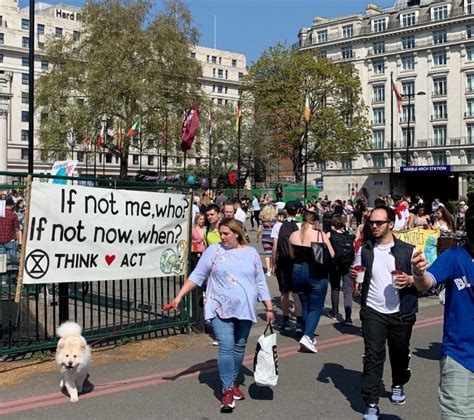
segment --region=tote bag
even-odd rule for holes
[[[277,335],[273,331],[271,324],[268,324],[263,334],[258,338],[254,359],[254,378],[257,385],[266,386],[273,386],[277,385],[278,379],[278,368],[277,345]],[[270,334],[266,335],[268,328],[270,328]]]
[[[309,265],[310,277],[317,278],[323,276],[327,276],[331,272],[335,271],[335,264],[327,246],[323,241],[322,233],[318,230],[318,238],[321,242],[311,242],[311,253]]]

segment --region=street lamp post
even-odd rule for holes
[[[411,132],[410,130],[411,126],[411,120],[412,116],[411,109],[411,99],[415,97],[415,95],[420,96],[426,95],[426,93],[422,91],[419,92],[402,95],[408,97],[408,122],[407,126],[406,145],[406,167],[410,166],[409,165],[410,152]]]
[[[76,135],[73,128],[71,127],[67,135],[67,142],[71,149],[71,160],[75,159],[74,158],[74,148],[76,140]]]
[[[103,171],[103,176],[105,176],[105,149],[107,133],[107,115],[105,114],[104,113],[101,119],[101,127],[103,135],[102,143],[101,148],[102,146],[102,151],[100,152],[102,157]]]

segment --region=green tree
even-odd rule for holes
[[[259,59],[249,70],[244,83],[244,90],[249,102],[253,104],[255,120],[265,127],[267,136],[272,140],[272,151],[277,150],[279,156],[286,157],[291,160],[296,181],[301,181],[304,167],[307,161],[312,162],[331,160],[338,160],[344,157],[353,157],[370,147],[371,130],[366,117],[366,107],[362,99],[360,81],[352,65],[348,63],[335,63],[326,59],[315,59],[311,52],[298,52],[291,48],[279,44],[264,51]],[[306,94],[309,98],[311,116],[308,132],[308,156],[305,156],[305,122],[303,114]]]
[[[67,147],[66,133],[72,126],[77,134],[77,141],[82,143],[82,135],[89,135],[93,142],[100,131],[101,115],[107,115],[107,125],[111,129],[105,139],[106,148],[120,157],[121,164],[120,173],[121,178],[127,177],[129,150],[157,149],[164,121],[168,119],[170,127],[181,118],[185,109],[195,100],[199,100],[200,94],[197,79],[201,74],[201,65],[189,56],[189,47],[197,42],[198,34],[192,23],[190,12],[181,0],[166,0],[164,11],[156,15],[151,15],[152,2],[144,0],[93,0],[86,3],[83,11],[84,23],[79,42],[69,37],[48,39],[47,48],[47,57],[52,66],[51,70],[39,79],[37,87],[37,106],[42,111],[39,132],[40,145],[47,154],[64,153]],[[127,132],[136,116],[141,116],[142,126],[141,139],[130,140],[124,134],[121,147],[117,144],[116,133],[120,124]],[[175,153],[176,142],[169,142],[169,154]]]

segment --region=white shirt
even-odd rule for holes
[[[398,215],[395,215],[395,221],[393,229],[393,231],[399,231],[403,229],[404,229],[407,220],[410,216],[409,209],[405,209],[400,212],[402,217],[398,219]]]
[[[236,209],[235,213],[234,218],[244,225],[245,225],[246,219],[246,214],[240,207]]]
[[[394,288],[392,284],[392,278],[391,273],[395,268],[395,259],[391,252],[394,243],[384,245],[374,244],[374,260],[372,270],[372,276],[366,302],[367,306],[381,313],[388,314],[399,312],[399,304],[400,302],[398,289]],[[361,249],[359,249],[353,265],[361,265]]]
[[[280,229],[282,225],[282,222],[278,221],[272,226],[271,237],[273,239],[278,239]],[[297,223],[298,229],[301,229],[301,223]],[[295,220],[296,219],[290,218],[287,219],[287,221]]]
[[[257,198],[254,198],[252,202],[252,205],[255,211],[261,211],[259,202]]]
[[[279,209],[284,209],[286,205],[286,203],[282,201],[279,201],[275,203],[276,208]]]

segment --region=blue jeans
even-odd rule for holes
[[[212,319],[212,327],[219,344],[218,351],[218,367],[223,390],[227,388],[232,388],[233,382],[237,380],[238,375],[243,362],[246,344],[252,325],[252,321],[248,320],[241,320],[234,318],[226,319],[222,319],[217,316]]]
[[[312,340],[314,337],[316,328],[319,322],[321,314],[324,308],[325,299],[328,287],[328,278],[316,279],[310,278],[309,273],[309,266],[306,264],[300,264],[296,263],[293,268],[292,285],[293,291],[297,292],[301,302],[302,308],[302,314],[304,331],[304,335],[308,336]]]
[[[7,284],[6,283],[10,277],[8,273],[12,271],[18,270],[18,245],[17,241],[11,241],[7,243],[0,244],[0,254],[7,254],[7,273],[1,273],[0,275],[1,283]]]

